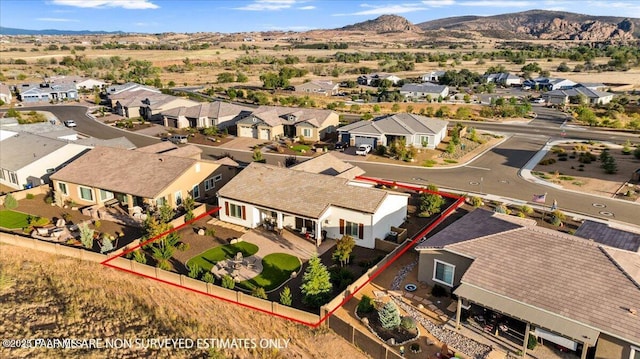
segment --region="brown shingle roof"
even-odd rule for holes
[[[51,176],[52,179],[99,188],[111,191],[134,195],[146,198],[154,198],[165,188],[198,162],[194,159],[173,156],[165,154],[146,153],[140,151],[101,147],[96,147]]]
[[[330,205],[367,213],[374,213],[386,197],[388,192],[379,189],[351,186],[346,179],[283,168],[254,162],[244,169],[237,175],[218,192],[219,196],[239,201],[312,218],[318,218]]]
[[[343,161],[339,159],[330,153],[327,153],[307,160],[291,168],[295,170],[328,175],[351,179],[355,178],[357,176],[364,174],[364,171],[358,167]]]
[[[640,343],[640,317],[629,314],[628,308],[640,309],[640,287],[614,258],[607,253],[607,249],[589,241],[547,229],[528,225],[483,236],[470,236],[465,240],[451,240],[449,244],[443,244],[445,249],[475,259],[460,281],[480,288],[594,327],[601,331],[631,342]],[[628,252],[636,257],[625,257],[627,267],[630,262],[640,266],[640,254]],[[513,224],[503,224],[503,230]],[[496,216],[492,216],[490,221],[495,223]],[[460,220],[451,226],[460,226]]]

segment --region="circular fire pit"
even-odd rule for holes
[[[410,284],[405,285],[405,290],[409,292],[413,292],[413,291],[417,290],[417,285],[415,284],[410,283]]]

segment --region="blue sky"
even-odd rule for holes
[[[594,15],[608,15],[640,18],[640,1],[632,0],[415,0],[370,0],[366,1],[346,0],[197,0],[174,1],[162,0],[0,0],[0,26],[29,29],[96,30],[152,33],[167,32],[228,32],[283,30],[303,31],[313,29],[334,28],[374,18],[383,14],[399,14],[414,23],[451,16],[470,15],[491,15],[535,9],[570,11]]]

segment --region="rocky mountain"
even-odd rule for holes
[[[375,19],[366,21],[343,27],[336,30],[353,31],[373,31],[378,33],[399,32],[403,32],[407,31],[414,32],[423,32],[420,28],[416,26],[403,17],[395,15],[382,15]]]
[[[593,16],[566,12],[537,10],[531,10],[522,12],[483,17],[473,16],[454,17],[419,23],[418,27],[425,31],[436,30],[455,30],[479,32],[484,36],[507,39],[575,40],[606,41],[626,41],[640,38],[640,19],[606,16]]]
[[[81,31],[65,30],[50,29],[42,30],[34,30],[13,28],[1,27],[0,25],[0,35],[31,35],[35,36],[42,35],[94,35],[117,34],[122,34],[125,32],[119,31],[109,32],[105,31],[101,31],[79,30]]]

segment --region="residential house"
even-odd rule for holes
[[[484,75],[483,77],[487,83],[493,82],[499,85],[506,86],[514,86],[522,84],[522,79],[518,76],[508,73],[493,73]]]
[[[339,84],[331,81],[316,80],[312,80],[312,81],[297,85],[294,88],[296,92],[301,92],[306,93],[317,94],[327,96],[333,96],[338,94],[339,88]]]
[[[250,228],[254,228],[266,222],[276,223],[277,228],[285,228],[306,235],[319,246],[324,238],[340,238],[344,235],[351,235],[355,240],[357,245],[368,248],[375,248],[375,238],[385,238],[393,226],[399,226],[405,221],[407,211],[408,195],[374,188],[352,185],[348,179],[252,162],[217,193],[221,220]]]
[[[613,93],[594,90],[579,85],[572,88],[549,91],[542,94],[542,97],[550,104],[567,104],[571,102],[579,102],[580,98],[584,98],[590,105],[607,104],[613,99]]]
[[[27,103],[38,102],[54,102],[72,100],[78,100],[78,92],[74,84],[65,83],[59,84],[39,83],[41,84],[23,84],[16,87],[18,94],[18,99],[23,102]]]
[[[527,87],[532,89],[536,89],[548,91],[571,88],[577,85],[576,83],[570,80],[561,78],[555,78],[539,77],[539,78],[527,80],[523,82],[523,85]]]
[[[15,189],[21,189],[40,185],[49,182],[49,176],[69,163],[89,149],[88,147],[70,142],[24,132],[8,131],[0,128],[1,137],[0,146],[0,183]]]
[[[3,103],[7,104],[11,103],[12,99],[12,93],[11,89],[8,85],[0,83],[0,99]]]
[[[47,82],[54,84],[74,84],[78,91],[85,90],[91,90],[94,88],[102,89],[108,84],[104,82],[96,79],[91,78],[87,78],[79,76],[56,76],[52,77],[48,77]]]
[[[525,356],[529,334],[578,352],[585,359],[589,350],[595,358],[620,359],[639,358],[640,352],[640,253],[605,246],[598,243],[537,226],[534,221],[478,209],[473,211],[416,246],[419,256],[418,281],[447,288],[458,298],[456,327],[460,322],[462,309],[484,308],[524,322],[523,351]]]
[[[106,91],[107,95],[111,97],[119,95],[125,92],[133,93],[136,92],[143,91],[155,93],[161,93],[161,91],[157,88],[136,83],[132,82],[128,82],[123,84],[114,84],[108,87],[107,87]]]
[[[157,207],[166,204],[174,208],[180,206],[186,196],[192,196],[197,202],[212,197],[219,186],[215,185],[223,179],[219,171],[221,164],[194,158],[194,151],[190,149],[182,153],[170,151],[156,153],[157,149],[142,148],[134,150],[116,148],[96,147],[51,176],[54,190],[66,200],[70,200],[81,205],[96,205],[101,206],[114,202],[126,206],[131,214],[134,207]]]
[[[424,82],[428,82],[439,83],[440,79],[446,72],[447,71],[439,70],[435,70],[437,71],[433,71],[423,74],[420,79]]]
[[[380,82],[384,80],[390,81],[393,85],[397,85],[401,78],[398,77],[392,74],[380,73],[376,73],[374,74],[370,74],[362,75],[357,78],[357,83],[361,85],[372,86],[379,86]]]
[[[609,87],[602,83],[593,83],[582,82],[577,84],[577,86],[579,86],[587,88],[592,90],[603,91],[604,91]]]
[[[57,124],[51,122],[44,122],[24,124],[19,124],[16,118],[4,118],[0,120],[0,129],[21,133],[29,133],[55,139],[66,141],[74,141],[78,140],[78,133],[74,130],[66,127],[61,124]]]
[[[251,113],[252,109],[248,107],[220,101],[201,103],[197,105],[188,107],[183,106],[174,108],[161,112],[163,118],[164,126],[169,127],[181,128],[192,127],[199,128],[216,127],[220,129],[227,128],[235,125],[237,120],[247,116]]]
[[[448,96],[449,92],[448,86],[444,85],[438,85],[428,82],[417,84],[411,83],[403,85],[400,90],[400,94],[406,99],[428,99],[435,100],[439,98],[444,98]]]
[[[359,167],[343,161],[339,159],[331,153],[327,152],[319,156],[313,157],[290,168],[299,171],[333,176],[352,180],[359,176],[363,175],[366,172]]]
[[[447,128],[448,122],[444,120],[417,115],[404,113],[393,114],[375,119],[372,121],[362,121],[356,122],[338,129],[338,137],[342,142],[346,142],[353,146],[358,146],[364,144],[369,144],[375,147],[379,145],[387,146],[396,140],[404,140],[407,146],[412,145],[419,148],[434,148],[447,136]]]
[[[115,101],[114,112],[122,116],[129,118],[140,117],[150,121],[161,121],[162,117],[161,113],[170,109],[181,107],[189,107],[197,105],[198,102],[170,95],[166,95],[161,93],[150,93],[144,90],[127,92],[112,97],[112,101]]]
[[[250,137],[267,140],[274,140],[282,137],[297,138],[301,136],[306,140],[313,141],[317,141],[336,131],[336,129],[339,124],[339,115],[333,111],[327,110],[294,108],[271,106],[260,106],[249,115],[237,121],[237,132],[239,137]]]

